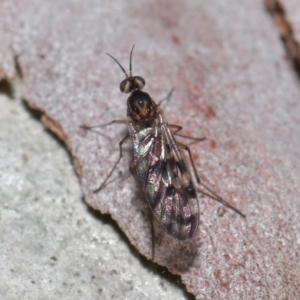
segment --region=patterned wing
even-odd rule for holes
[[[145,194],[147,200],[155,216],[167,233],[178,240],[185,240],[189,239],[193,236],[197,229],[199,221],[199,207],[195,190],[180,149],[171,131],[162,114],[160,114],[157,121],[152,127],[144,128],[137,128],[137,126],[129,122],[129,130],[133,139],[134,149],[134,157],[136,172]]]

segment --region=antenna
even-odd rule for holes
[[[130,57],[129,70],[129,76],[127,73],[120,63],[119,64],[118,60],[108,53],[105,54],[107,55],[113,59],[119,66],[126,76],[126,78],[128,78],[132,77],[132,56],[133,50],[135,45],[133,45],[130,53]]]
[[[125,74],[127,78],[129,77],[127,73],[120,63],[116,60],[118,59],[116,59],[108,53],[105,53],[114,60],[119,66]]]
[[[132,55],[134,48],[135,45],[133,45],[132,48],[130,55],[130,63],[129,68],[130,74],[129,74],[131,78],[132,76]]]

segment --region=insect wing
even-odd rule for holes
[[[139,180],[144,191],[147,201],[155,216],[166,232],[173,237],[179,240],[185,240],[189,239],[193,236],[197,229],[199,221],[199,206],[195,190],[180,149],[162,113],[160,113],[150,127],[141,127],[134,122],[128,121],[129,131],[133,140],[134,148],[134,158],[136,173]]]

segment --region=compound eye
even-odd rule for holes
[[[124,79],[120,84],[120,88],[121,92],[125,93],[129,93],[131,92],[131,88],[132,84],[131,85],[130,79]]]
[[[145,85],[145,81],[142,77],[138,76],[133,76],[135,77],[130,77],[125,79],[121,82],[120,87],[121,92],[125,93],[129,93],[133,91],[134,90],[141,90]]]
[[[146,84],[144,78],[143,78],[139,76],[135,76],[134,78],[135,86],[138,88],[136,89],[141,89],[139,90],[143,89],[143,88],[145,85]]]

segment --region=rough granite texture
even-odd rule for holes
[[[2,1],[0,12],[0,33],[3,38],[0,48],[0,75],[9,80],[21,74],[22,96],[30,106],[45,112],[42,121],[65,142],[73,158],[75,168],[81,181],[83,194],[88,205],[104,213],[109,213],[125,233],[132,244],[146,257],[151,258],[151,228],[149,211],[142,195],[128,170],[131,146],[125,147],[124,156],[109,185],[97,195],[92,192],[105,178],[118,157],[118,143],[127,131],[121,124],[102,129],[96,134],[79,129],[79,124],[95,125],[126,117],[126,95],[122,95],[117,88],[124,75],[115,63],[104,54],[108,52],[114,56],[127,68],[130,47],[136,44],[133,62],[134,73],[145,77],[147,84],[145,89],[157,101],[165,96],[173,86],[175,90],[172,100],[164,109],[170,123],[184,125],[186,135],[207,136],[207,141],[190,146],[202,180],[246,214],[246,220],[223,208],[217,203],[200,195],[201,221],[196,237],[189,243],[180,243],[173,240],[156,226],[155,245],[155,261],[180,275],[188,290],[198,299],[296,299],[300,297],[300,202],[299,167],[300,89],[299,82],[287,62],[273,22],[264,10],[263,2],[258,0],[202,1],[122,1],[26,1]],[[91,240],[76,239],[76,233],[53,226],[55,240],[51,239],[51,246],[68,255],[63,240],[73,238],[77,247],[90,247]],[[94,273],[99,282],[89,281],[92,291],[101,286],[111,285],[114,280],[114,274],[101,277],[101,268],[90,260],[89,271]],[[99,221],[93,220],[84,230],[90,237],[101,232]],[[134,273],[133,262],[116,262],[118,272]],[[66,272],[52,274],[60,283],[71,279]],[[63,216],[67,216],[74,206],[63,203],[59,212]],[[24,210],[18,207],[20,218],[34,205],[23,201]],[[116,260],[113,256],[101,263],[104,269]],[[47,199],[47,190],[37,187],[41,199]],[[79,280],[73,282],[87,289],[86,280]],[[55,217],[44,215],[45,235],[49,234],[45,220]],[[75,268],[70,260],[65,260],[65,268]],[[41,253],[40,258],[51,260],[52,255]],[[45,209],[44,205],[35,202],[35,209]],[[78,261],[78,252],[71,252],[72,259]],[[142,298],[129,293],[126,299]],[[7,289],[19,290],[7,282]],[[153,297],[149,294],[149,298],[165,298],[159,294]],[[60,177],[53,171],[52,177],[56,179]],[[138,286],[132,278],[132,286]],[[11,258],[10,263],[19,263]],[[70,188],[66,181],[63,186]],[[123,251],[112,247],[113,251]]]

